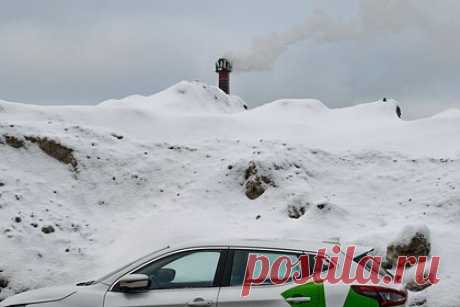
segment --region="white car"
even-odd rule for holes
[[[166,248],[156,251],[97,280],[68,286],[52,287],[29,291],[13,296],[0,303],[0,307],[118,307],[145,306],[154,307],[235,307],[248,306],[273,307],[277,306],[292,307],[316,307],[405,306],[407,291],[395,286],[372,285],[315,283],[311,282],[301,285],[294,283],[293,278],[281,285],[272,283],[270,279],[257,285],[253,285],[248,296],[241,296],[247,261],[249,254],[264,255],[270,259],[285,256],[296,259],[305,254],[312,260],[320,248],[331,248],[331,243],[312,241],[285,241],[241,240],[236,242],[198,243]]]

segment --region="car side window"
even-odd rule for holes
[[[292,264],[295,264],[290,272],[288,282],[292,281],[296,272],[300,277],[313,271],[315,260],[313,253],[308,255],[309,259],[309,272],[303,272],[301,268],[301,264],[299,261],[299,257],[306,254],[299,253],[295,253],[272,251],[248,250],[235,250],[233,256],[230,280],[230,286],[238,286],[243,284],[249,254],[253,254],[257,256],[267,256],[271,265],[278,257],[285,256],[290,258]],[[262,270],[262,266],[260,261],[256,261],[254,269],[254,276],[259,276]],[[279,276],[284,276],[287,269],[285,265],[280,265]],[[271,285],[272,283],[269,276],[261,285]],[[326,264],[323,269],[327,268]]]
[[[150,289],[194,288],[209,287],[215,286],[218,266],[222,252],[218,250],[199,250],[197,251],[190,251],[178,253],[158,260],[142,268],[135,272],[137,274],[144,274],[150,277]]]

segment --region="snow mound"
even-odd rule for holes
[[[358,120],[372,121],[377,120],[381,121],[388,120],[399,120],[396,112],[398,106],[398,102],[392,99],[385,101],[377,101],[369,103],[355,105],[355,106],[348,107],[337,109],[334,115],[341,118],[345,118],[351,121]]]
[[[217,87],[208,85],[197,81],[182,81],[159,93],[149,96],[134,95],[118,100],[110,100],[99,103],[100,106],[131,106],[155,109],[159,111],[193,113],[232,113],[244,111],[244,103],[239,97],[226,94]]]
[[[420,235],[427,239],[429,242],[430,240],[430,231],[427,225],[423,224],[416,224],[414,225],[406,225],[400,232],[390,243],[390,245],[409,245],[411,241],[415,236]]]
[[[460,109],[452,108],[447,110],[446,110],[435,115],[431,118],[450,119],[460,119]]]
[[[322,115],[330,110],[320,101],[315,99],[284,99],[271,102],[255,108],[249,111],[250,116],[262,116],[280,121],[291,120],[298,120],[303,121],[319,115]]]
[[[398,119],[396,111],[398,104],[395,100],[389,100],[385,102],[379,101],[357,105],[349,107],[330,109],[324,105],[321,101],[314,99],[281,99],[261,106],[251,110],[251,116],[270,116],[279,120],[288,121],[296,120],[305,121],[312,121],[316,122],[325,120],[325,119],[337,122],[337,123],[355,121],[373,121],[396,120]]]

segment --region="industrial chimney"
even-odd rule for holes
[[[232,65],[230,61],[224,58],[219,58],[216,63],[215,66],[216,72],[218,73],[219,77],[219,88],[227,94],[231,93],[230,92],[230,84],[229,86],[230,78],[230,73],[232,70]]]

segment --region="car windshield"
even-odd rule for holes
[[[133,265],[137,263],[142,263],[148,260],[154,255],[169,248],[169,246],[167,246],[160,249],[154,251],[129,263],[118,269],[114,270],[100,278],[93,282],[95,282],[95,283],[104,281],[106,279],[119,272],[121,272],[125,270]]]

